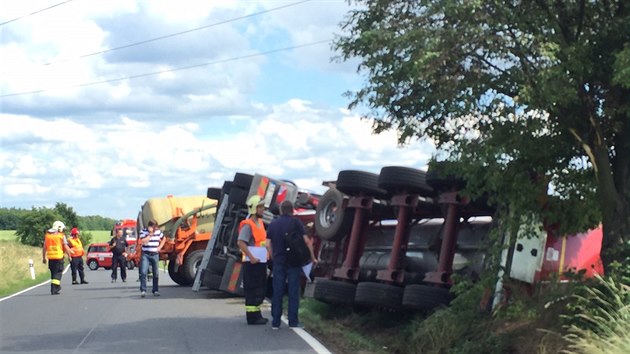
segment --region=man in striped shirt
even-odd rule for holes
[[[165,238],[156,221],[150,220],[147,228],[141,232],[139,241],[142,247],[142,254],[140,266],[140,285],[141,297],[145,298],[147,286],[146,283],[148,269],[150,263],[152,268],[152,292],[154,296],[160,296],[158,286],[159,272],[158,274],[159,253],[165,242]]]

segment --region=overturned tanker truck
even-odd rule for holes
[[[329,188],[322,196],[301,190],[293,182],[237,172],[232,181],[226,181],[221,188],[208,188],[207,197],[219,203],[211,238],[199,264],[193,289],[197,290],[201,286],[242,296],[241,255],[236,243],[240,221],[247,217],[245,202],[252,195],[258,195],[266,202],[264,220],[267,225],[278,213],[278,206],[284,200],[292,200],[296,209],[296,216],[306,225],[319,261],[312,274],[316,281],[306,284],[305,295],[327,303],[368,306],[395,309],[429,309],[450,302],[451,275],[457,273],[474,278],[481,273],[489,241],[489,232],[495,225],[492,216],[495,210],[484,200],[471,200],[459,194],[464,182],[456,178],[442,178],[436,172],[398,166],[382,167],[379,174],[353,170],[340,171],[335,181],[323,182]],[[599,254],[601,246],[601,228],[570,237],[558,237],[542,229],[537,237],[517,239],[509,276],[528,284],[541,281],[551,273],[561,274],[570,269],[585,269],[587,277],[602,270]]]

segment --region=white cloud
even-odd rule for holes
[[[115,0],[92,2],[71,2],[3,26],[3,41],[0,45],[0,95],[44,89],[43,93],[0,97],[0,206],[53,206],[57,201],[69,204],[81,215],[100,215],[118,218],[133,218],[145,199],[169,195],[205,195],[207,187],[219,187],[236,172],[255,173],[293,180],[300,187],[321,193],[323,180],[334,180],[341,169],[361,169],[375,173],[388,164],[423,168],[434,148],[428,143],[415,142],[403,148],[397,146],[395,132],[372,135],[370,123],[344,108],[338,93],[350,89],[348,82],[358,81],[351,64],[331,64],[328,44],[240,60],[217,61],[330,37],[348,7],[345,1],[312,1],[262,15],[226,23],[184,35],[83,58],[79,56],[290,4],[276,1],[144,1]],[[33,2],[0,2],[0,22],[59,3],[50,0]],[[152,76],[128,77],[172,68],[216,62],[191,69],[173,71]],[[107,83],[75,86],[120,78]]]

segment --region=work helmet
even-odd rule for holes
[[[52,226],[52,229],[54,229],[59,232],[63,231],[65,228],[65,224],[63,222],[59,221],[55,221]]]
[[[264,202],[259,195],[253,195],[247,200],[246,205],[247,205],[249,214],[252,215],[256,213],[256,207],[259,205],[264,205]]]
[[[72,235],[78,235],[80,233],[78,229],[79,228],[74,227],[73,229],[72,227],[71,234]]]

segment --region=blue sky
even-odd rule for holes
[[[341,33],[338,25],[350,8],[345,0],[279,1],[177,1],[121,0],[101,1],[75,0],[32,15],[36,11],[61,3],[57,0],[7,1],[0,2],[0,23],[22,17],[0,26],[0,191],[0,207],[52,207],[58,201],[72,206],[79,215],[99,215],[115,218],[134,218],[145,200],[168,195],[204,195],[208,187],[219,187],[236,172],[257,173],[295,181],[301,188],[323,194],[322,181],[335,179],[339,170],[354,169],[378,173],[381,167],[395,165],[423,168],[434,151],[432,143],[415,141],[404,147],[397,146],[395,131],[373,136],[369,121],[360,120],[360,112],[347,110],[349,101],[342,93],[359,89],[364,80],[356,71],[358,60],[340,63],[330,60],[336,55],[327,43],[246,58],[253,54],[322,41]],[[209,28],[122,49],[116,48],[205,26]],[[172,69],[208,63],[213,63],[185,71]],[[132,79],[128,77],[154,72],[162,74]],[[106,83],[83,86],[90,83],[123,78]],[[33,94],[12,94],[43,90]],[[107,53],[84,56],[102,51]]]

